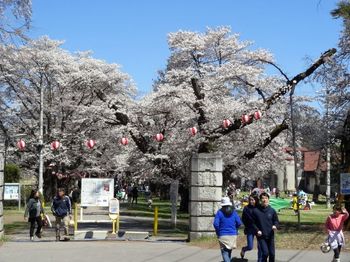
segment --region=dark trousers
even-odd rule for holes
[[[132,199],[132,203],[136,202],[134,203],[138,204],[137,203],[138,196],[133,196]]]
[[[334,252],[334,258],[338,259],[340,257],[341,247],[343,246],[339,245],[338,248],[337,248],[333,250]]]
[[[41,216],[39,216],[37,217],[29,218],[30,226],[30,237],[33,237],[34,236],[35,224],[36,222],[37,226],[36,234],[40,234],[42,227],[42,220]]]
[[[268,239],[259,237],[258,238],[258,251],[259,255],[258,262],[267,262],[267,261],[271,262],[275,262],[275,245],[274,236]],[[266,259],[269,258],[269,260]]]

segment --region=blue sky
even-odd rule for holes
[[[266,1],[256,0],[175,0],[171,1],[161,0],[131,0],[127,1],[109,0],[62,0],[58,1],[38,0],[33,0],[33,27],[30,34],[34,38],[45,34],[54,39],[65,40],[64,48],[73,51],[90,50],[94,51],[94,57],[122,65],[123,71],[131,75],[137,85],[141,95],[150,91],[158,69],[164,68],[169,52],[167,45],[167,33],[181,30],[205,31],[206,27],[214,27],[222,25],[230,25],[233,32],[240,33],[242,40],[251,40],[255,42],[254,47],[260,47],[270,50],[275,56],[277,63],[291,76],[299,72],[306,67],[305,57],[317,58],[323,51],[336,46],[341,28],[341,21],[332,19],[329,13],[336,5],[336,0],[295,0],[291,1],[273,0]],[[304,86],[302,93],[312,95],[316,88]]]

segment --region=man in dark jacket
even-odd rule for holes
[[[269,204],[269,195],[266,193],[262,193],[260,196],[260,203],[259,207],[254,209],[253,214],[253,218],[254,226],[256,231],[258,243],[258,262],[267,262],[267,258],[269,258],[269,262],[275,262],[275,246],[274,235],[277,228],[279,222],[278,217],[276,212]]]
[[[69,224],[71,216],[71,202],[69,197],[65,195],[65,191],[63,188],[59,188],[58,191],[57,196],[55,196],[52,202],[52,204],[51,209],[56,219],[56,240],[59,241],[60,239],[60,228],[63,221],[64,224],[64,238],[65,240],[69,240]]]

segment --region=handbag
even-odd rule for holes
[[[51,220],[50,219],[48,215],[43,214],[42,216],[43,224],[44,227],[48,227],[47,226],[51,228],[52,226]]]

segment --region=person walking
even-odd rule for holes
[[[37,237],[40,239],[42,237],[41,235],[41,231],[43,224],[42,218],[41,215],[44,214],[44,210],[41,202],[39,198],[39,191],[37,190],[32,190],[28,201],[26,207],[25,211],[24,218],[26,221],[27,219],[30,224],[30,240],[33,241],[34,239],[35,223],[36,225],[37,223],[37,227],[35,235]]]
[[[243,209],[242,216],[242,220],[245,227],[244,232],[246,236],[247,240],[247,245],[243,247],[242,247],[240,255],[243,260],[244,257],[246,252],[251,250],[253,249],[254,237],[256,233],[256,231],[254,225],[253,216],[253,212],[256,207],[259,203],[259,198],[255,195],[250,195],[248,199],[248,205]]]
[[[237,237],[238,233],[238,229],[241,225],[241,220],[237,213],[233,207],[229,197],[223,197],[221,201],[221,209],[216,213],[215,218],[213,223],[220,245],[222,255],[224,262],[231,262],[231,256],[232,250],[236,248]]]
[[[269,204],[269,195],[265,192],[260,194],[260,204],[252,211],[253,217],[253,224],[257,236],[258,246],[258,262],[267,262],[267,259],[269,259],[269,262],[275,262],[275,232],[277,228],[279,222],[278,217],[276,212]]]
[[[132,189],[133,189],[131,185],[129,184],[127,187],[127,193],[126,191],[127,195],[128,204],[129,206],[131,205],[132,197]]]
[[[59,188],[57,194],[53,199],[51,208],[52,212],[56,219],[55,224],[56,222],[56,241],[60,241],[60,230],[62,222],[64,223],[64,240],[69,240],[69,224],[71,216],[71,202],[69,197],[65,195],[65,191],[63,188]]]
[[[137,205],[138,195],[138,190],[137,186],[134,186],[132,190],[132,204],[135,202]]]
[[[328,234],[328,243],[331,248],[334,252],[334,255],[333,262],[340,262],[340,254],[342,246],[345,244],[345,240],[344,235],[342,230],[344,225],[344,222],[349,218],[349,214],[347,210],[340,204],[336,204],[333,208],[333,214],[327,217],[326,223],[325,224]]]

